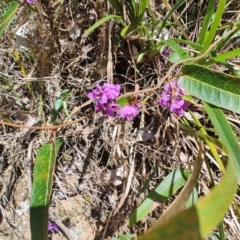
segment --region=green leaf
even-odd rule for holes
[[[190,175],[190,171],[183,171],[182,169],[178,168],[177,168],[166,177],[163,180],[157,187],[152,190],[149,194],[137,208],[134,212],[130,217],[128,224],[131,226],[140,220],[145,216],[151,212],[153,211],[154,205],[155,204],[159,202],[159,201],[164,202],[171,196],[180,188],[185,184],[188,179]]]
[[[34,169],[33,185],[31,198],[30,211],[30,222],[31,228],[32,240],[38,239],[39,240],[48,240],[48,209],[49,207],[52,188],[53,174],[57,153],[62,143],[62,140],[57,140],[56,144],[52,143],[53,144],[46,144],[41,147],[38,152]]]
[[[180,193],[171,204],[167,208],[164,212],[159,220],[159,223],[164,222],[176,215],[180,212],[184,210],[185,208],[186,203],[190,196],[193,190],[197,183],[199,175],[201,171],[203,160],[204,159],[203,152],[203,145],[201,142],[201,146],[199,148],[197,157],[195,161],[192,173],[187,182],[184,186]]]
[[[231,51],[221,54],[215,57],[213,57],[213,60],[220,62],[226,61],[226,60],[240,55],[240,48],[236,49],[235,49]]]
[[[118,98],[116,102],[117,102],[117,104],[121,106],[122,107],[123,107],[129,104],[130,102],[133,98],[132,96],[128,96],[126,97],[122,97]]]
[[[62,111],[63,107],[63,100],[60,98],[56,100],[54,104],[54,108],[52,110],[51,122],[54,123],[59,113]]]
[[[64,89],[60,95],[60,99],[61,98],[64,100],[62,101],[66,101],[71,91],[70,89]]]
[[[144,14],[149,3],[149,0],[140,0],[139,5],[138,18],[138,22],[140,25],[143,18]]]
[[[19,3],[18,3],[15,1],[11,1],[9,6],[5,13],[0,21],[0,38],[1,38],[4,32],[7,28],[8,26],[16,15],[17,10],[18,12]]]
[[[185,88],[188,94],[195,96],[207,102],[220,107],[240,113],[240,82],[238,78],[219,72],[197,65],[185,65],[182,69],[184,76],[180,77],[178,82],[181,87]]]
[[[66,102],[67,99],[71,91],[72,90],[66,89],[61,92],[63,93],[61,93],[59,98],[54,102],[54,106],[52,110],[51,122],[54,123],[58,115],[62,110],[64,107],[67,116],[70,117],[67,111]]]
[[[137,30],[137,29],[136,25],[128,25],[124,27],[121,31],[120,35],[123,37],[124,37],[129,34]]]
[[[205,16],[204,15],[204,19],[200,33],[199,32],[198,44],[202,45],[206,36],[207,31],[211,21],[214,11],[216,3],[215,0],[210,0],[208,3],[208,4]]]
[[[123,10],[121,4],[121,2],[117,0],[108,0],[115,9],[116,11],[120,13],[123,18]]]
[[[190,46],[194,48],[194,49],[199,51],[200,50],[203,48],[202,45],[201,45],[197,43],[181,39],[176,38],[172,38],[170,39],[178,43],[182,43],[188,45],[186,46]]]
[[[85,37],[87,37],[89,34],[91,32],[106,22],[112,19],[115,19],[119,21],[122,21],[121,17],[116,15],[108,15],[104,17],[98,21],[86,30],[83,35]]]
[[[198,191],[196,186],[193,190],[193,191],[190,196],[186,204],[186,208],[188,208],[192,206],[197,202],[198,198]]]
[[[239,143],[227,119],[222,110],[214,106],[208,104],[204,102],[204,106],[215,129],[221,141],[227,149],[229,156],[234,161],[235,165],[235,171],[237,172],[238,176],[238,181],[240,184],[240,148]]]
[[[185,2],[187,1],[185,0],[179,0],[172,8],[164,19],[164,21],[163,21],[161,26],[159,30],[158,31],[157,37],[158,36],[159,36],[166,24],[168,20],[174,12],[175,11]]]
[[[124,235],[120,235],[118,239],[119,240],[126,240],[131,239],[135,237],[135,234],[122,234]]]
[[[167,39],[169,40],[163,40],[162,42],[166,43],[174,52],[170,57],[170,61],[173,63],[179,62],[179,61],[190,58],[190,57],[186,51],[177,43],[173,40],[171,39]]]
[[[186,210],[183,211],[166,221],[155,224],[147,233],[139,238],[139,240],[157,240],[161,239],[182,240],[190,239],[193,240],[200,240],[208,236],[213,228],[218,224],[224,216],[234,197],[234,195],[237,189],[237,174],[234,162],[230,159],[225,175],[219,185],[213,189],[213,191],[207,196],[201,199],[194,205]]]
[[[222,19],[222,15],[223,15],[227,0],[220,0],[218,3],[218,7],[212,24],[210,29],[209,32],[208,36],[204,44],[202,51],[199,53],[202,54],[207,51],[207,50],[210,46],[212,43],[214,39],[219,25]],[[203,42],[199,42],[200,44]]]

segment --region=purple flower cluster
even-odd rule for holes
[[[95,111],[98,112],[102,111],[104,113],[104,117],[113,116],[117,113],[116,112],[120,109],[120,106],[116,103],[116,99],[120,94],[120,85],[116,85],[108,83],[104,83],[103,86],[97,85],[96,88],[89,92],[87,96],[91,99],[93,99],[96,103]]]
[[[48,231],[51,232],[57,232],[58,230],[58,226],[56,225],[57,224],[51,221],[49,221],[48,224]]]
[[[116,102],[117,97],[120,95],[120,85],[118,84],[115,85],[110,83],[105,83],[101,86],[97,85],[95,89],[88,93],[87,97],[94,100],[96,104],[95,111],[98,112],[103,112],[104,116],[105,117],[112,116],[110,117],[120,118],[124,118],[128,120],[133,120],[137,115],[139,110],[139,106],[129,105],[127,105],[121,108]]]
[[[186,93],[184,89],[180,88],[179,87],[177,81],[172,81],[174,82],[168,83],[165,85],[164,90],[161,95],[161,97],[158,101],[159,104],[166,107],[170,109],[170,111],[180,116],[184,115],[186,109],[189,105],[189,102],[185,101],[182,97]]]

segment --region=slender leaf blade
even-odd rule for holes
[[[11,1],[9,6],[5,13],[0,21],[0,36],[1,38],[4,32],[15,16],[16,12],[18,11],[19,3],[18,3],[15,1]]]
[[[167,39],[169,40],[163,40],[162,42],[166,43],[170,48],[174,50],[174,55],[176,54],[177,56],[173,58],[172,56],[172,58],[170,57],[171,62],[175,63],[182,60],[190,58],[189,54],[177,43],[173,40],[171,39]]]
[[[238,182],[240,182],[240,148],[239,143],[227,119],[222,110],[214,106],[208,104],[204,102],[204,106],[213,125],[222,143],[223,143],[227,150],[229,155],[234,162],[235,164],[235,168],[238,175]]]
[[[131,226],[140,220],[145,216],[151,212],[153,210],[154,202],[160,202],[158,201],[164,202],[171,196],[180,188],[185,184],[188,179],[190,175],[190,171],[183,171],[182,169],[178,168],[173,171],[166,177],[164,179],[156,188],[154,188],[137,208],[130,217],[128,223]]]
[[[106,22],[112,19],[115,19],[120,21],[122,20],[120,16],[116,15],[108,15],[104,17],[98,21],[86,30],[83,35],[85,37],[87,37],[90,33],[91,32]]]
[[[140,24],[142,20],[147,7],[149,2],[149,0],[140,0],[139,5],[138,17],[138,21]]]
[[[233,50],[232,50],[225,53],[223,53],[215,57],[213,57],[213,60],[221,62],[223,61],[227,61],[226,60],[240,55],[240,48],[238,48]]]
[[[177,2],[168,13],[166,17],[164,19],[161,26],[158,31],[158,37],[159,35],[162,31],[166,24],[168,20],[172,15],[174,12],[175,11],[185,2],[187,1],[185,0],[181,0],[177,1]]]
[[[181,87],[185,88],[188,94],[195,96],[209,103],[217,106],[223,108],[240,113],[240,83],[239,78],[234,77],[217,71],[211,70],[202,66],[193,64],[191,65],[185,65],[182,69],[184,76],[180,77],[178,82]]]
[[[203,44],[205,36],[206,36],[206,33],[210,24],[214,11],[216,3],[215,0],[210,0],[208,3],[208,4],[205,16],[204,15],[204,19],[200,33],[199,32],[198,44]]]
[[[217,30],[222,19],[222,15],[223,15],[227,0],[220,0],[218,4],[218,7],[216,12],[215,15],[211,28],[210,28],[208,36],[204,44],[204,46],[201,52],[199,53],[201,54],[207,51],[207,50],[210,46],[215,37]]]
[[[123,18],[123,9],[119,0],[108,0],[115,9],[116,11],[120,13]]]

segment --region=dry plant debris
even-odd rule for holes
[[[187,169],[191,169],[198,150],[195,138],[186,135],[180,128],[179,118],[171,114],[164,108],[157,105],[159,92],[149,93],[147,103],[139,116],[132,121],[117,121],[112,118],[105,119],[101,114],[94,114],[94,106],[86,95],[97,85],[107,81],[116,84],[121,84],[121,92],[134,91],[136,85],[140,85],[142,89],[156,86],[172,64],[161,52],[152,59],[137,63],[135,55],[139,55],[141,39],[134,39],[133,35],[126,39],[118,39],[120,29],[116,23],[108,22],[96,29],[87,37],[83,36],[84,31],[107,13],[113,12],[109,4],[102,1],[87,0],[81,1],[37,1],[36,7],[22,5],[16,15],[14,20],[3,36],[0,43],[0,120],[28,126],[37,126],[41,123],[46,124],[50,122],[52,109],[55,101],[64,89],[71,89],[67,104],[70,117],[63,112],[57,117],[57,124],[59,124],[84,117],[82,121],[57,130],[57,135],[64,138],[64,144],[57,160],[50,212],[50,219],[59,223],[60,232],[51,234],[51,239],[64,239],[69,236],[73,239],[111,239],[125,233],[141,233],[152,225],[174,198],[169,199],[166,203],[156,202],[153,212],[131,228],[126,225],[126,220],[148,193],[169,173],[178,166]],[[0,124],[0,239],[30,239],[29,214],[29,200],[31,192],[32,172],[37,151],[41,145],[49,141],[51,137],[51,131],[19,129]],[[179,19],[185,19],[186,30],[169,27],[167,34],[173,37],[183,34],[189,39],[195,39],[199,32],[200,13],[206,6],[202,2],[197,18],[191,14],[191,10],[196,3],[188,0],[184,7],[180,8],[173,19],[176,25]],[[240,225],[232,208],[224,220],[228,239],[240,239]],[[207,173],[207,167],[203,165],[199,191],[200,196],[211,189],[210,177]],[[164,18],[166,11],[165,5],[159,1],[151,1],[155,13],[160,21]],[[230,1],[226,20],[239,12],[237,1]],[[212,162],[212,174],[217,183],[219,175],[218,170]],[[231,45],[239,44],[239,39],[233,39],[231,44],[222,48],[231,48]],[[5,9],[7,4],[1,1],[0,6]],[[177,1],[170,1],[173,5]],[[199,113],[201,121],[203,115]],[[235,126],[239,125],[238,119]],[[211,155],[206,156],[211,160]],[[239,116],[233,116],[234,120]]]

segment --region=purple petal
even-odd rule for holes
[[[174,82],[167,83],[164,88],[165,91],[170,93],[174,90],[173,89],[178,87],[177,81],[172,81]]]
[[[53,232],[57,232],[58,230],[58,226],[56,225],[57,224],[51,221],[49,221],[48,224],[48,231]]]
[[[128,120],[132,120],[137,116],[139,109],[138,107],[130,105],[126,105],[128,106],[125,106],[121,109],[120,114],[121,117],[126,119]]]
[[[27,0],[27,3],[31,4],[37,1],[38,0]]]

